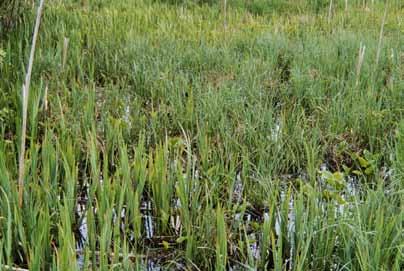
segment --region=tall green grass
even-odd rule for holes
[[[231,267],[247,270],[403,270],[403,170],[404,140],[402,78],[403,70],[400,2],[390,3],[384,20],[385,5],[380,1],[350,1],[346,11],[344,1],[334,1],[331,18],[328,2],[316,1],[228,1],[225,29],[220,3],[185,1],[66,1],[49,1],[43,18],[34,66],[28,110],[24,202],[23,207],[18,206],[17,159],[21,120],[20,92],[35,14],[28,14],[21,24],[0,42],[3,51],[0,69],[0,265],[36,270],[143,270],[154,264],[169,270],[227,270]],[[367,48],[359,55],[361,46]]]

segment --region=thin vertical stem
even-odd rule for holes
[[[224,23],[224,28],[226,31],[227,27],[227,0],[223,0],[223,8],[224,20],[223,25]]]
[[[333,4],[333,0],[330,0],[329,10],[328,15],[328,22],[332,21],[331,20],[332,14]]]
[[[380,30],[378,45],[375,64],[375,69],[377,69],[380,57],[381,50],[383,38],[384,31],[384,27],[386,19],[387,13],[387,3],[386,5],[382,22]]]
[[[20,208],[22,206],[23,200],[24,172],[25,174],[25,150],[27,118],[27,112],[29,93],[31,77],[36,45],[37,38],[43,9],[45,0],[41,0],[38,8],[35,26],[33,36],[31,49],[29,61],[26,74],[25,81],[22,88],[22,118],[21,137],[21,141],[19,159],[18,182],[19,204]]]
[[[366,48],[366,46],[362,45],[362,42],[360,45],[358,57],[358,61],[356,69],[356,88],[359,84],[360,80],[360,75],[364,59],[365,52]]]
[[[69,43],[69,39],[65,37],[64,39],[63,48],[62,65],[62,70],[64,71],[66,65],[67,59],[68,47]]]

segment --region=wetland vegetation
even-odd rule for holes
[[[19,196],[18,175],[23,105],[22,89],[29,57],[38,1],[20,6],[9,0],[0,5],[17,6],[0,13],[0,223],[0,265],[2,270],[373,270],[404,270],[404,4],[400,1],[358,0],[339,1],[305,0],[60,0],[46,1],[37,42],[29,98],[24,163],[24,186],[21,202]]]

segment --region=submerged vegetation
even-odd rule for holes
[[[399,1],[355,1],[273,0],[227,1],[225,9],[221,1],[130,0],[47,1],[38,38],[29,99],[23,204],[19,205],[17,184],[21,131],[21,93],[36,14],[28,12],[17,26],[0,40],[0,265],[2,270],[17,268],[33,270],[389,270],[404,270],[404,16],[404,5]]]

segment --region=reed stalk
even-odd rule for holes
[[[41,0],[38,7],[35,26],[32,41],[31,50],[24,83],[22,87],[22,116],[21,137],[20,152],[19,157],[18,180],[19,205],[22,206],[23,202],[23,189],[24,185],[25,165],[25,147],[26,141],[27,119],[27,112],[28,106],[31,77],[34,59],[37,39],[43,10],[44,5],[45,1]]]

